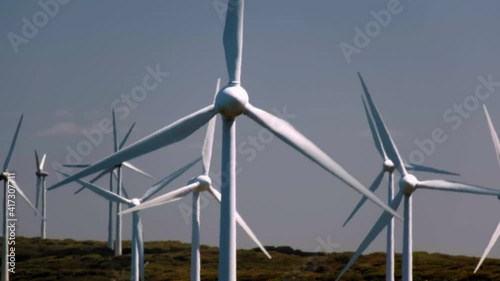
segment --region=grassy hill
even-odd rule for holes
[[[114,257],[113,252],[107,248],[105,242],[93,241],[78,241],[69,239],[59,240],[42,240],[38,238],[30,238],[16,237],[16,274],[11,274],[11,280],[22,280],[39,281],[43,280],[72,281],[92,281],[129,280],[130,260],[130,241],[124,241],[124,256]],[[238,280],[243,281],[250,280],[254,281],[265,280],[284,281],[335,280],[338,273],[347,262],[352,253],[307,253],[284,246],[282,247],[267,247],[273,259],[269,260],[256,249],[238,251]],[[433,280],[464,281],[481,280],[500,280],[500,260],[487,259],[478,274],[471,274],[478,261],[477,257],[454,256],[421,252],[414,252],[414,281]],[[146,279],[151,281],[160,280],[189,280],[190,266],[190,245],[176,241],[147,242],[145,246]],[[346,281],[363,280],[385,280],[385,253],[372,253],[359,259],[355,266],[342,278]],[[217,281],[218,248],[202,246],[201,252],[202,260],[202,281]],[[396,255],[397,279],[400,279],[401,255]]]

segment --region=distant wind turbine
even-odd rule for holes
[[[16,183],[14,174],[9,172],[9,166],[23,119],[23,115],[21,115],[12,141],[3,166],[3,170],[0,176],[0,181],[4,181],[3,216],[3,229],[2,254],[1,281],[9,281],[9,270],[8,249],[9,233],[7,225],[12,218],[15,213],[15,210],[9,210],[8,207],[13,205],[15,209],[19,208],[16,204],[17,195],[20,195],[37,214],[39,214],[37,210]],[[15,194],[10,192],[12,186],[16,190]]]
[[[121,216],[118,214],[121,209],[120,202],[115,202],[117,211],[113,215],[113,203],[110,199],[108,209],[108,247],[115,250],[115,255],[122,255],[122,244],[121,233],[122,226]],[[110,177],[109,182],[109,190],[113,193],[113,176],[116,180],[117,192],[118,196],[123,193],[122,186],[123,188],[122,181],[121,167],[123,166],[131,170],[156,180],[154,177],[145,172],[128,162],[125,161],[115,166],[103,171],[88,182],[93,183],[109,172]],[[123,148],[131,133],[136,123],[132,124],[119,145],[118,146],[117,128],[114,108],[112,111],[113,137],[114,152],[116,152]],[[76,165],[63,165],[64,167],[77,168],[84,168],[90,166],[89,164],[78,164]],[[116,216],[115,237],[115,242],[113,245],[113,216]],[[82,187],[75,192],[76,195],[86,188],[86,187]]]
[[[363,105],[373,140],[376,148],[383,161],[383,167],[382,169],[372,183],[369,188],[370,191],[375,192],[379,187],[385,173],[388,173],[388,205],[392,202],[394,194],[394,173],[395,167],[393,163],[388,157],[372,118],[367,108],[365,98],[362,96]],[[394,281],[394,267],[395,263],[394,256],[394,220],[392,217],[387,226],[386,260],[386,281]],[[442,170],[420,165],[405,164],[406,169],[410,170],[437,173],[439,174],[460,175],[458,174]],[[368,198],[363,196],[345,222],[343,226],[345,226],[354,216],[360,208],[361,208]]]
[[[161,205],[178,200],[192,193],[192,232],[191,255],[191,281],[200,281],[201,264],[200,259],[200,192],[207,191],[221,204],[221,195],[217,190],[212,187],[211,180],[209,174],[212,152],[214,133],[216,122],[215,116],[209,122],[202,152],[202,159],[203,169],[202,174],[190,180],[186,186],[158,197],[147,202],[124,211],[122,211],[122,214],[133,212]],[[258,246],[268,258],[272,258],[246,223],[236,211],[236,221]],[[220,78],[217,84],[216,94],[219,90]]]
[[[243,20],[244,0],[231,0],[227,11],[223,39],[227,68],[229,76],[229,83],[217,93],[215,102],[171,124],[102,160],[67,178],[52,186],[48,190],[56,188],[81,178],[112,167],[124,161],[138,157],[180,141],[186,138],[212,119],[216,114],[221,114],[223,121],[222,146],[222,173],[227,179],[221,181],[222,200],[221,204],[220,231],[219,281],[236,281],[236,122],[236,118],[243,114],[270,131],[279,138],[330,173],[386,210],[391,214],[400,218],[398,214],[377,197],[324,152],[287,122],[269,113],[250,104],[248,95],[245,89],[240,85],[243,41]]]
[[[201,159],[197,158],[174,173],[168,176],[147,190],[145,194],[140,198],[129,199],[128,196],[121,196],[85,181],[81,180],[77,180],[78,183],[91,190],[107,200],[127,205],[130,207],[138,206],[145,202],[167,185],[181,175]],[[131,281],[141,280],[144,281],[144,248],[143,229],[141,219],[138,212],[134,212],[132,222],[131,256]],[[70,175],[57,171],[67,177]]]
[[[46,178],[49,174],[43,169],[46,158],[46,154],[43,155],[40,162],[36,149],[35,151],[36,169],[36,175],[37,179],[36,186],[36,208],[38,211],[39,200],[41,194],[41,235],[40,233],[42,239],[46,239],[46,223],[47,219],[46,210],[46,196],[47,192],[46,185]]]
[[[493,142],[498,162],[500,166],[500,144],[497,133],[494,127],[487,109],[485,105],[483,105],[484,110],[486,117],[488,125]],[[499,222],[482,256],[474,271],[474,273],[476,273],[495,244],[498,239],[500,235],[500,222]]]
[[[413,175],[408,173],[395,144],[378,110],[373,101],[361,75],[358,73],[371,113],[375,121],[376,127],[382,141],[383,146],[390,160],[394,162],[396,168],[401,176],[399,183],[399,191],[389,205],[397,210],[404,196],[404,213],[402,277],[403,281],[412,281],[412,267],[413,263],[412,258],[412,195],[415,190],[420,189],[426,189],[467,193],[500,196],[499,190],[461,183],[454,182],[443,180],[434,180],[420,181]],[[380,233],[391,221],[391,217],[388,213],[384,212],[379,218],[373,227],[358,248],[348,263],[340,273],[337,279],[338,281]],[[394,241],[389,242],[394,244]]]

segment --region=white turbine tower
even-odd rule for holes
[[[217,190],[212,187],[211,180],[209,176],[213,142],[216,119],[213,117],[209,122],[202,152],[202,162],[203,166],[202,175],[192,178],[188,183],[188,185],[151,200],[147,202],[122,212],[124,214],[168,203],[182,198],[192,193],[192,231],[191,254],[191,281],[200,281],[201,264],[200,259],[200,192],[207,191],[221,204],[221,195]],[[252,231],[237,212],[235,214],[235,220],[253,240],[269,259],[271,257]],[[220,79],[218,80],[216,93],[218,92]]]
[[[41,161],[40,161],[36,150],[35,149],[36,169],[37,167],[36,174],[37,179],[36,184],[36,209],[38,210],[39,201],[41,196],[41,235],[40,233],[42,239],[46,239],[46,222],[47,218],[46,213],[46,196],[47,192],[46,183],[46,177],[50,174],[44,170],[43,170],[46,157],[46,154],[43,155]]]
[[[386,126],[377,108],[374,103],[366,86],[360,74],[358,73],[363,89],[367,101],[381,139],[383,147],[387,153],[389,159],[393,161],[396,168],[400,174],[399,187],[400,189],[390,204],[391,208],[397,209],[404,197],[404,213],[402,278],[403,281],[412,281],[412,275],[412,196],[413,192],[418,189],[424,189],[459,192],[486,195],[491,195],[500,196],[499,190],[461,183],[454,182],[443,180],[434,180],[420,181],[413,175],[408,173],[398,151]],[[384,212],[379,218],[373,227],[362,242],[348,263],[338,276],[337,281],[350,268],[359,257],[380,233],[391,221],[391,217],[388,213]],[[394,243],[393,240],[388,243]]]
[[[38,215],[37,210],[17,184],[15,180],[15,175],[9,172],[9,167],[11,159],[15,146],[24,115],[21,115],[9,150],[3,166],[3,170],[0,176],[0,181],[4,182],[3,214],[3,229],[2,252],[2,256],[1,281],[9,281],[9,271],[8,248],[9,234],[7,225],[11,218],[10,214],[15,214],[15,210],[8,210],[8,206],[14,205],[17,211],[18,206],[15,204],[17,196],[19,194]],[[10,193],[11,187],[12,187],[17,191],[14,193]]]
[[[113,202],[109,199],[108,214],[108,247],[115,250],[115,255],[117,256],[122,254],[122,225],[122,221],[119,212],[121,209],[120,202],[115,202],[117,211],[113,214]],[[113,167],[103,171],[88,182],[93,183],[108,173],[110,174],[109,185],[109,190],[113,193],[113,176],[116,180],[117,192],[118,196],[123,193],[123,189],[121,169],[122,166],[156,180],[155,178],[131,164],[131,163],[125,161]],[[118,144],[116,121],[114,108],[112,111],[113,137],[114,152],[116,152],[123,148],[131,133],[136,124],[134,122],[125,135],[120,144]],[[89,164],[78,164],[76,165],[63,165],[64,167],[77,168],[84,168],[90,166]],[[115,243],[113,243],[113,216],[116,216],[115,235]],[[76,191],[75,194],[81,193],[86,187],[82,187]]]
[[[485,105],[483,105],[484,110],[488,124],[488,125],[493,142],[498,162],[500,166],[500,144],[497,133],[494,127],[487,109]],[[499,222],[496,229],[493,234],[479,262],[474,271],[474,273],[476,273],[495,244],[498,239],[500,235],[500,222]]]
[[[222,146],[222,173],[227,179],[221,181],[222,200],[220,226],[219,281],[236,281],[236,275],[236,124],[235,119],[243,114],[270,131],[276,136],[333,175],[395,216],[400,217],[397,213],[365,187],[318,147],[294,128],[288,122],[250,104],[247,92],[240,84],[243,36],[243,20],[244,0],[231,0],[231,5],[227,12],[223,39],[227,68],[229,76],[229,83],[217,94],[215,102],[171,124],[102,160],[91,166],[63,180],[48,189],[54,189],[75,180],[112,167],[124,161],[140,156],[185,139],[216,115],[221,114],[223,121]]]
[[[195,164],[200,161],[201,158],[197,158],[172,174],[163,179],[148,189],[144,195],[140,198],[129,199],[128,196],[121,196],[85,181],[81,180],[77,180],[78,183],[94,192],[105,199],[114,202],[118,202],[126,205],[130,207],[138,206],[144,202],[147,202],[151,197],[157,193],[164,187],[181,175]],[[144,281],[144,248],[143,229],[141,219],[138,212],[134,212],[132,222],[131,256],[131,281],[136,281],[140,280]],[[67,177],[70,175],[68,175],[59,171],[58,172]]]
[[[394,194],[394,174],[395,167],[393,163],[389,158],[383,146],[378,132],[375,126],[372,118],[367,108],[365,98],[362,96],[363,105],[375,146],[383,161],[383,167],[382,169],[372,183],[369,188],[374,193],[379,187],[385,173],[388,173],[388,203],[392,202]],[[387,225],[386,262],[386,281],[394,281],[394,267],[395,263],[394,256],[394,219],[392,218]],[[458,175],[458,174],[430,167],[419,165],[405,164],[406,169],[409,170],[437,173],[439,174]],[[367,200],[367,197],[363,196],[345,222],[343,226],[345,226],[354,216]]]

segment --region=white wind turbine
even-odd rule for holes
[[[15,214],[15,210],[19,207],[15,204],[17,195],[20,195],[37,214],[39,214],[37,210],[16,183],[14,174],[9,172],[9,167],[11,159],[15,146],[24,115],[21,115],[9,150],[5,160],[2,173],[0,175],[0,181],[4,182],[3,214],[3,229],[2,252],[2,256],[1,281],[9,281],[9,270],[8,251],[9,247],[7,247],[9,239],[9,234],[7,224],[12,219],[11,216]],[[13,186],[16,192],[14,193],[9,192]],[[12,209],[12,204],[15,209],[8,210],[9,205]],[[18,220],[14,218],[14,220]]]
[[[43,169],[46,157],[46,154],[43,155],[41,161],[40,161],[36,150],[35,149],[36,169],[37,167],[36,174],[37,179],[36,184],[36,209],[38,210],[39,201],[41,196],[41,210],[42,208],[41,215],[41,235],[40,233],[42,239],[46,239],[46,196],[47,192],[46,185],[46,178],[49,174]]]
[[[221,114],[223,121],[222,148],[222,174],[227,176],[227,180],[222,181],[221,189],[222,193],[220,230],[219,281],[236,281],[236,275],[236,125],[235,118],[243,114],[270,131],[276,136],[333,175],[383,208],[399,218],[401,217],[359,182],[324,152],[287,122],[269,113],[250,104],[247,92],[240,84],[243,37],[243,20],[244,0],[231,0],[231,5],[227,12],[223,39],[227,68],[230,82],[217,94],[215,102],[171,124],[79,172],[63,180],[48,189],[54,189],[75,180],[112,167],[124,161],[140,156],[185,139],[217,114]]]
[[[413,175],[408,173],[398,151],[386,126],[378,110],[373,101],[361,75],[358,73],[363,89],[366,98],[384,149],[387,153],[389,159],[393,161],[396,168],[401,176],[399,183],[399,191],[390,203],[390,207],[397,210],[404,196],[404,212],[402,268],[402,281],[408,281],[412,280],[412,212],[412,195],[415,190],[420,189],[424,189],[470,193],[475,194],[500,196],[499,190],[461,183],[442,180],[434,180],[420,181]],[[373,227],[362,242],[348,263],[340,273],[337,279],[338,281],[347,270],[348,270],[380,233],[391,221],[391,216],[385,211],[379,218]],[[393,240],[387,242],[394,244]]]
[[[115,202],[117,211],[113,214],[113,202],[109,199],[108,214],[108,247],[115,250],[115,255],[122,255],[122,221],[119,212],[121,209],[119,202]],[[123,189],[121,169],[122,166],[156,180],[154,177],[136,167],[127,161],[120,163],[114,167],[103,171],[88,182],[93,183],[108,173],[110,174],[109,185],[109,190],[113,193],[113,176],[116,180],[117,192],[118,196],[123,193]],[[116,121],[114,108],[112,111],[113,137],[114,152],[116,152],[123,148],[131,133],[136,124],[134,122],[125,135],[120,144],[118,144]],[[85,168],[91,165],[88,164],[67,165],[62,166],[72,168]],[[115,242],[113,245],[113,216],[116,216],[115,237]],[[73,194],[78,194],[86,188],[82,187]]]
[[[121,212],[124,214],[141,210],[152,207],[161,205],[178,200],[192,193],[192,225],[191,258],[191,281],[200,281],[201,264],[200,259],[200,192],[207,191],[221,204],[221,195],[217,190],[212,187],[211,180],[209,176],[213,142],[216,119],[213,117],[209,122],[202,152],[202,162],[203,166],[202,175],[192,178],[188,183],[188,185],[151,200],[147,202]],[[272,258],[240,215],[236,211],[235,216],[236,221],[258,246],[268,258]],[[219,89],[220,79],[218,80],[216,93]]]
[[[487,109],[485,105],[483,105],[484,110],[488,124],[488,125],[493,142],[498,162],[500,166],[500,144],[497,133],[494,127]],[[496,229],[493,234],[481,258],[474,271],[475,274],[479,269],[498,239],[500,235],[500,222],[499,222]]]
[[[394,173],[395,167],[393,163],[389,158],[386,153],[379,135],[372,118],[367,108],[365,99],[362,95],[363,106],[368,122],[370,131],[376,148],[383,161],[383,167],[382,169],[372,183],[369,188],[374,193],[379,187],[385,173],[388,173],[388,204],[393,200],[394,192]],[[394,220],[392,217],[387,226],[386,261],[386,281],[394,281]],[[455,173],[420,165],[405,164],[406,169],[409,170],[437,173],[437,174],[460,175]],[[367,197],[363,196],[345,222],[343,226],[345,226],[354,216],[367,200]]]
[[[162,180],[147,190],[141,198],[137,198],[129,199],[128,196],[121,196],[85,181],[81,180],[77,180],[78,183],[91,190],[100,196],[107,200],[124,204],[130,207],[138,206],[149,200],[154,195],[171,182],[181,175],[195,164],[200,161],[200,157],[180,169]],[[140,280],[144,281],[144,248],[143,229],[141,219],[138,212],[134,212],[132,222],[131,256],[131,281]],[[67,177],[70,175],[57,171]]]

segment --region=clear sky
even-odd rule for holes
[[[491,94],[487,97],[488,88],[481,87],[481,102],[474,96],[480,77],[500,82],[499,1],[411,1],[407,0],[345,1],[246,1],[242,80],[253,104],[269,111],[288,112],[289,121],[368,187],[383,165],[370,137],[360,98],[361,88],[355,72],[361,72],[403,156],[408,159],[424,152],[416,143],[432,136],[433,129],[441,129],[447,139],[424,157],[424,164],[461,173],[461,178],[419,173],[419,179],[444,178],[500,188],[499,169],[481,105],[486,102],[495,125],[500,129],[500,87],[493,84]],[[227,80],[222,42],[223,22],[221,18],[225,1],[70,1],[50,6],[52,17],[35,1],[5,0],[0,5],[0,86],[2,129],[0,136],[0,155],[3,162],[20,113],[26,113],[11,167],[20,185],[33,201],[35,196],[34,149],[47,154],[48,185],[58,182],[51,166],[67,161],[68,153],[89,139],[81,132],[99,129],[99,122],[110,118],[112,106],[122,107],[118,120],[120,140],[130,125],[137,122],[129,144],[212,102],[217,77]],[[237,180],[237,208],[265,245],[287,245],[312,252],[329,239],[340,246],[334,250],[354,251],[382,211],[369,202],[347,227],[341,225],[361,196],[279,140],[273,139],[255,123],[244,117],[238,119],[237,133],[239,174]],[[500,201],[492,197],[419,190],[414,195],[414,250],[480,256],[500,218]],[[71,184],[48,193],[48,234],[49,238],[106,239],[107,202],[88,191],[72,196],[78,186]],[[205,127],[184,141],[136,159],[131,162],[160,179],[199,156],[205,132]],[[190,240],[190,224],[183,219],[180,208],[191,205],[191,197],[171,204],[142,212],[146,240]],[[218,245],[219,207],[212,199],[202,210],[202,243]],[[39,236],[39,221],[25,203],[18,201],[19,235]],[[155,181],[125,170],[124,184],[133,196],[141,196]],[[103,141],[91,146],[91,152],[80,159],[82,163],[93,163],[112,152],[112,134],[104,133]],[[151,90],[128,104],[121,95],[130,97],[148,74],[147,66],[170,74],[148,82]],[[221,123],[218,119],[212,170],[220,171]],[[171,191],[202,171],[198,164],[164,190]],[[237,243],[244,248],[255,246],[240,230]],[[369,251],[383,251],[385,238],[381,235]],[[396,223],[396,250],[401,251],[401,223]],[[130,238],[130,216],[124,218],[124,238]],[[358,48],[347,60],[340,45]],[[386,200],[386,180],[376,194]],[[466,101],[465,112],[459,113],[454,105],[462,105]],[[500,257],[500,246],[493,249],[491,256]],[[356,27],[372,35],[357,35]],[[29,27],[36,20],[36,31]],[[107,179],[98,183],[106,188]]]

